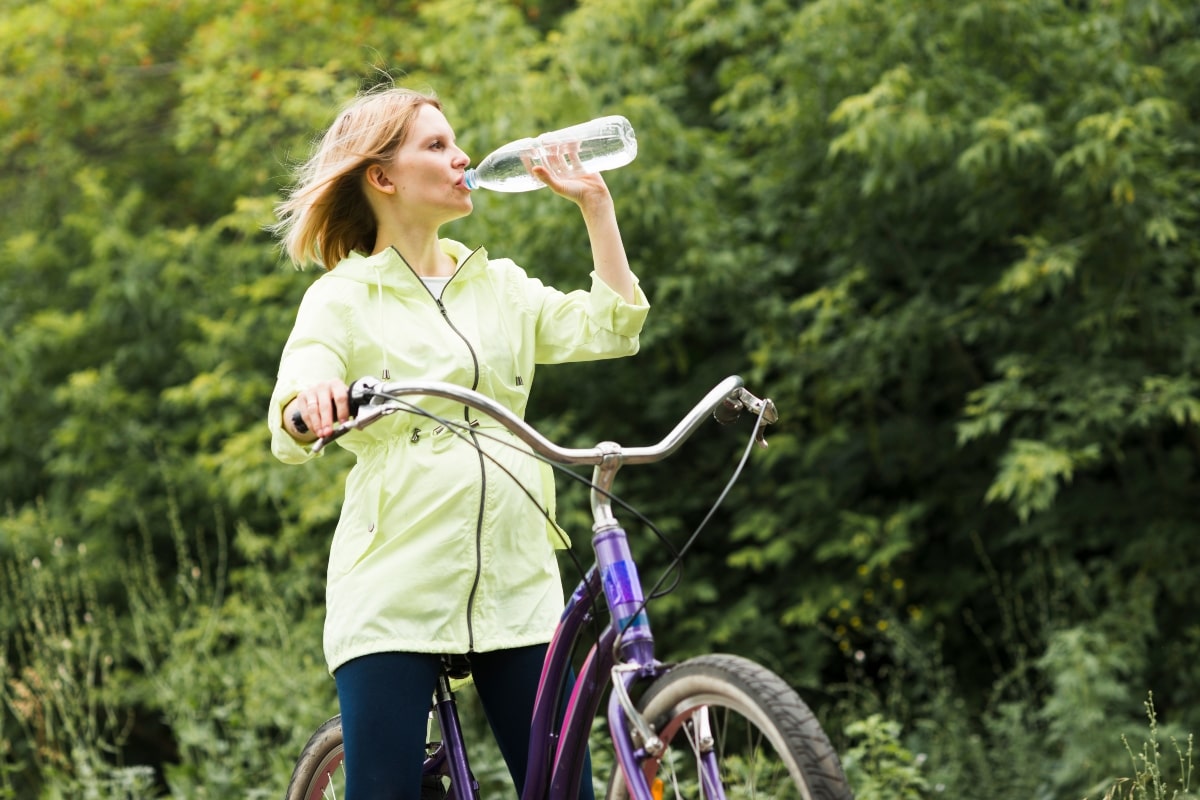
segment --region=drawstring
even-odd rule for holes
[[[391,379],[388,358],[388,348],[385,334],[386,324],[384,309],[382,274],[378,265],[375,269],[378,294],[379,330],[383,361],[383,368],[381,377],[384,381]]]

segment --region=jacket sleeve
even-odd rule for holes
[[[322,281],[318,280],[306,293],[297,313],[296,321],[282,353],[275,387],[272,393],[268,415],[268,426],[271,433],[272,454],[285,463],[301,463],[314,457],[310,447],[297,442],[283,429],[283,409],[304,388],[318,381],[337,378],[346,381],[346,366],[350,343],[350,331],[343,306],[332,301],[327,291],[323,291]]]
[[[535,305],[537,317],[535,362],[544,364],[603,359],[636,354],[639,348],[639,336],[649,310],[649,304],[635,276],[635,295],[633,303],[627,302],[593,272],[591,276],[591,289],[565,293],[534,280],[538,296]]]

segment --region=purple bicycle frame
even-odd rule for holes
[[[613,522],[598,526],[592,539],[597,561],[571,595],[547,652],[532,719],[531,743],[545,743],[545,747],[531,747],[522,800],[556,800],[575,797],[582,777],[582,767],[591,727],[616,660],[640,666],[628,674],[628,680],[660,675],[664,670],[654,657],[653,639],[644,606],[642,586],[623,530]],[[573,650],[584,627],[595,619],[593,602],[603,592],[612,618],[587,654],[563,712],[561,725],[556,727]],[[638,768],[638,756],[624,724],[624,712],[610,700],[610,726],[620,767],[627,775]],[[633,800],[652,800],[643,780],[627,780]]]
[[[577,797],[590,730],[617,659],[630,668],[620,676],[624,690],[637,681],[659,677],[670,669],[655,659],[653,640],[644,607],[642,586],[623,530],[613,522],[598,527],[592,540],[597,560],[568,600],[547,651],[533,711],[525,786],[520,800],[564,800]],[[469,800],[478,792],[468,767],[452,696],[447,690],[435,705],[446,742],[426,763],[424,772],[451,776],[451,798]],[[625,709],[614,689],[608,703],[608,723],[616,758],[632,800],[653,800],[648,782],[642,778],[641,764],[652,755],[636,746],[629,732]],[[564,710],[562,702],[574,648],[585,626],[595,620],[594,601],[603,593],[612,617],[584,659]],[[703,757],[704,782],[714,790],[705,796],[713,800],[724,800],[715,757],[710,753]]]

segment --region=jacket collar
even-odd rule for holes
[[[338,263],[329,275],[368,284],[400,289],[415,288],[420,285],[420,279],[395,248],[390,247],[379,253],[368,256],[356,251],[351,253]],[[456,281],[469,279],[474,274],[479,273],[487,262],[487,253],[483,247],[472,250],[465,245],[452,239],[442,238],[439,242],[443,252],[451,256],[459,266],[455,276]]]

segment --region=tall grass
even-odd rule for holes
[[[252,798],[281,796],[295,756],[312,728],[337,711],[335,693],[320,653],[321,597],[300,605],[272,571],[254,563],[231,571],[223,525],[190,534],[174,516],[157,530],[144,523],[141,540],[129,544],[116,594],[101,603],[85,548],[58,539],[47,558],[19,552],[2,566],[0,600],[12,618],[4,628],[5,677],[0,690],[0,746],[5,760],[0,775],[0,798]],[[175,557],[155,556],[155,541],[171,543]]]
[[[1145,707],[1149,725],[1149,736],[1143,742],[1140,750],[1135,753],[1127,738],[1122,737],[1133,768],[1133,777],[1115,780],[1103,796],[1103,800],[1191,800],[1198,796],[1190,790],[1194,772],[1193,753],[1194,739],[1192,734],[1187,735],[1185,744],[1181,745],[1177,736],[1167,735],[1174,757],[1167,756],[1164,760],[1156,710],[1151,691],[1145,703]],[[1179,771],[1177,775],[1171,776],[1171,764]]]
[[[57,537],[46,560],[21,549],[3,568],[0,602],[11,616],[3,653],[4,680],[0,690],[0,748],[4,756],[4,768],[0,775],[0,797],[140,798],[150,795],[152,771],[142,766],[124,764],[121,755],[133,722],[113,686],[122,652],[111,611],[101,603],[86,576],[86,547],[69,545]]]

